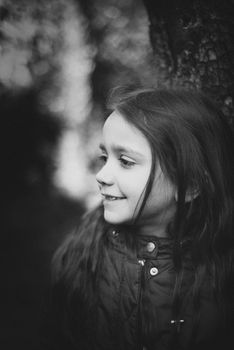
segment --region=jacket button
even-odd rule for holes
[[[153,242],[149,242],[149,244],[148,242],[146,248],[149,253],[153,252],[155,248],[155,244]]]
[[[112,233],[113,236],[116,237],[118,236],[118,232],[115,230],[113,230]]]
[[[150,275],[153,276],[157,275],[159,271],[158,270],[156,267],[152,267],[150,270]]]
[[[144,266],[145,262],[145,260],[144,259],[140,259],[139,261],[138,259],[138,263],[143,266]]]

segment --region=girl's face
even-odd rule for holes
[[[150,146],[146,138],[136,127],[125,120],[118,111],[114,111],[108,118],[105,123],[103,129],[103,142],[100,146],[101,152],[101,158],[104,164],[100,171],[97,173],[96,177],[103,200],[104,210],[104,217],[107,222],[114,224],[118,224],[130,222],[137,214],[143,198],[146,184],[150,174],[152,160],[152,156]],[[147,200],[146,205],[141,215],[141,218],[153,217],[157,221],[168,219],[175,213],[175,187],[165,177],[159,164],[156,167],[155,178],[151,192]]]

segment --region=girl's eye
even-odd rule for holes
[[[134,166],[135,164],[135,162],[131,160],[128,159],[128,158],[121,156],[119,159],[121,163],[121,165],[125,168],[130,168]]]
[[[103,154],[102,153],[99,157],[99,160],[101,164],[105,164],[107,160],[107,155]]]

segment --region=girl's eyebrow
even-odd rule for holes
[[[110,148],[112,148],[114,152],[119,153],[130,153],[140,157],[144,157],[145,156],[141,153],[129,147],[125,147],[118,145],[112,145],[112,147]],[[102,151],[106,151],[106,146],[105,148],[104,144],[100,143],[99,147]]]
[[[100,143],[99,146],[99,147],[102,151],[106,151],[106,149],[104,145],[105,144]]]

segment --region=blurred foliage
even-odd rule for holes
[[[53,172],[53,157],[60,130],[62,125],[58,119],[52,117],[46,101],[42,102],[42,95],[44,96],[53,89],[55,95],[56,87],[52,78],[58,69],[58,51],[61,44],[61,38],[58,34],[60,19],[63,13],[62,2],[28,1],[7,1],[1,1],[0,8],[1,19],[0,30],[0,80],[1,84],[0,95],[0,108],[2,123],[2,134],[1,141],[2,163],[4,170],[4,194],[9,197],[21,195],[38,188],[48,190],[51,185],[51,176]]]
[[[48,108],[56,112],[59,116],[65,120],[73,114],[73,119],[85,119],[87,114],[85,106],[83,116],[75,111],[77,104],[73,102],[78,99],[80,103],[86,99],[87,89],[87,77],[92,70],[92,60],[93,54],[90,47],[86,44],[85,27],[86,25],[78,6],[73,0],[52,0],[48,1],[44,0],[24,0],[20,1],[8,0],[0,0],[0,81],[1,87],[0,92],[6,89],[19,91],[23,88],[36,87],[40,90],[40,95],[44,98]],[[89,98],[86,103],[90,103]]]
[[[82,9],[88,20],[88,26],[90,33],[90,40],[97,50],[95,58],[95,69],[92,78],[93,94],[94,102],[100,102],[103,106],[111,89],[118,85],[129,84],[139,84],[143,83],[149,85],[156,84],[155,79],[153,81],[154,69],[152,50],[149,40],[148,29],[148,18],[144,6],[140,0],[94,0],[96,1],[88,0],[86,1],[78,0]]]
[[[12,0],[1,0],[0,5],[0,90],[1,114],[4,125],[4,133],[7,138],[7,150],[3,156],[6,173],[6,183],[13,193],[25,191],[26,187],[32,188],[43,182],[45,188],[47,180],[47,190],[53,186],[54,172],[57,168],[66,166],[59,162],[61,152],[65,152],[58,146],[63,143],[64,136],[67,128],[73,128],[77,133],[77,139],[81,137],[82,129],[81,125],[85,120],[91,108],[91,88],[89,80],[89,76],[93,68],[93,56],[92,47],[87,43],[86,32],[86,22],[75,1],[56,0],[46,1],[24,0],[19,2]],[[76,149],[76,159],[72,159],[73,163],[79,161],[81,149]],[[80,161],[77,171],[82,173],[85,163]],[[11,185],[17,170],[17,177],[12,187]],[[62,156],[66,161],[70,158]],[[72,148],[77,148],[75,143]],[[2,142],[6,143],[6,137]]]
[[[57,53],[61,45],[61,37],[59,34],[64,8],[64,1],[33,1],[21,0],[23,1],[2,0],[0,4],[1,22],[0,29],[1,61],[0,78],[2,85],[11,88],[18,88],[31,86],[39,82],[46,74],[50,74],[57,64]]]
[[[74,118],[77,106],[70,102],[77,98],[82,110],[78,110],[78,121],[82,114],[86,115],[86,106],[89,100],[86,87],[87,83],[82,74],[83,69],[82,62],[87,66],[85,52],[76,35],[71,35],[71,30],[77,31],[76,23],[83,25],[81,18],[80,22],[72,1],[62,1],[7,0],[0,2],[0,93],[2,186],[1,197],[4,208],[3,229],[1,233],[1,254],[3,264],[2,285],[4,305],[2,309],[4,320],[0,348],[11,349],[19,346],[29,350],[37,348],[37,328],[39,323],[41,305],[45,290],[48,286],[50,274],[49,268],[52,254],[66,234],[78,224],[84,208],[81,202],[73,200],[56,189],[53,182],[54,173],[57,167],[56,160],[57,150],[68,120],[72,120],[66,105],[72,105]],[[77,86],[82,93],[80,99],[75,96]],[[90,71],[89,65],[85,72],[86,77]],[[73,70],[77,57],[79,62]],[[77,52],[81,52],[82,60],[78,56]],[[80,85],[74,84],[77,79]]]
[[[38,100],[47,108],[48,130],[50,123],[55,123],[56,119],[63,127],[54,144],[54,149],[43,146],[51,153],[44,162],[56,162],[57,172],[54,177],[59,187],[70,185],[70,194],[73,190],[76,195],[82,194],[83,199],[85,191],[80,186],[84,186],[82,179],[86,177],[89,165],[86,159],[90,156],[92,164],[97,142],[99,125],[105,115],[105,103],[110,90],[117,85],[124,84],[138,84],[143,83],[151,85],[154,72],[153,57],[148,35],[148,21],[146,12],[140,0],[122,0],[118,1],[97,0],[93,1],[63,0],[24,0],[20,1],[8,0],[1,0],[0,5],[0,53],[1,57],[0,76],[1,91],[15,92],[31,88],[38,96]],[[66,156],[71,133],[68,129],[76,131],[79,142],[73,142],[73,151],[69,145],[73,158]],[[36,137],[39,143],[45,138],[46,132],[38,126]],[[65,178],[63,177],[75,170],[80,181],[76,181],[76,176]],[[28,128],[33,127],[40,121],[35,119],[28,122]],[[35,167],[31,163],[18,168],[18,172],[28,167]],[[35,152],[33,163],[35,163],[38,156]],[[23,118],[23,111],[18,116]],[[29,182],[34,178],[29,176]],[[52,120],[49,112],[53,113]],[[32,157],[27,160],[32,162]]]

